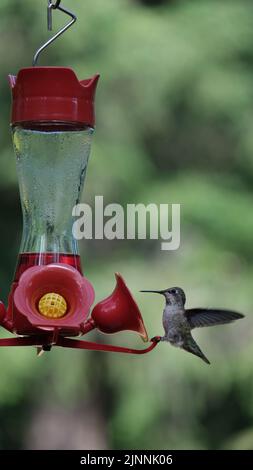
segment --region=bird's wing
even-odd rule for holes
[[[213,326],[216,325],[229,323],[244,317],[244,315],[233,311],[227,310],[211,309],[195,308],[193,309],[188,309],[185,311],[187,319],[190,325],[191,329],[201,327]]]

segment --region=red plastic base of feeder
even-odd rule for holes
[[[112,294],[95,306],[89,319],[89,312],[95,296],[94,290],[90,282],[71,266],[63,263],[55,263],[45,266],[34,266],[27,269],[21,276],[18,282],[13,283],[7,311],[0,301],[0,324],[9,331],[20,336],[17,337],[0,339],[0,346],[35,346],[43,350],[48,351],[54,346],[102,351],[118,352],[132,354],[143,354],[152,350],[159,343],[159,337],[153,338],[150,345],[145,349],[134,349],[111,345],[100,344],[79,340],[70,339],[69,336],[78,336],[83,335],[96,328],[102,332],[111,334],[116,332],[130,330],[138,333],[144,341],[148,340],[147,334],[141,314],[137,305],[120,274],[116,274],[116,286]]]
[[[82,340],[75,340],[68,338],[60,336],[57,338],[48,337],[44,336],[35,336],[26,337],[6,338],[0,339],[0,347],[21,346],[34,346],[44,351],[50,351],[53,346],[58,346],[67,348],[78,349],[92,350],[94,351],[111,352],[142,355],[147,353],[153,350],[157,345],[159,341],[154,338],[151,340],[151,344],[145,349],[136,349],[117,346],[113,345],[99,344],[94,342],[90,342]]]

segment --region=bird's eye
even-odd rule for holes
[[[177,290],[175,289],[170,289],[170,293],[175,294],[177,293]]]

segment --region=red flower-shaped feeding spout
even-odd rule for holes
[[[126,285],[122,276],[117,272],[115,276],[117,282],[116,286],[112,294],[95,306],[92,312],[91,317],[98,329],[104,333],[110,334],[128,330],[138,333],[144,341],[148,341],[148,336],[146,330],[140,311],[134,299]]]
[[[36,266],[28,269],[21,277],[13,299],[16,318],[15,321],[17,333],[24,334],[24,324],[28,322],[32,328],[28,328],[27,334],[32,329],[38,329],[39,333],[56,330],[65,335],[75,336],[80,334],[81,326],[88,316],[90,308],[94,300],[95,296],[94,290],[90,282],[75,269],[70,266],[61,263],[44,266]]]

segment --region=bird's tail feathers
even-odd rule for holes
[[[201,358],[205,363],[210,364],[210,362],[207,358],[203,353],[195,341],[192,337],[191,337],[187,339],[182,347],[185,350]]]

